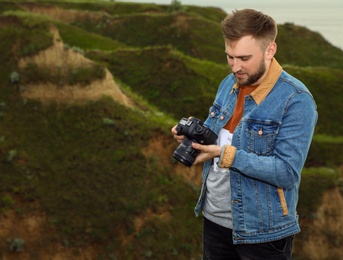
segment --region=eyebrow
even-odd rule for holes
[[[253,55],[247,55],[233,56],[229,54],[226,52],[225,53],[226,55],[230,57],[242,59],[243,58],[249,58]]]

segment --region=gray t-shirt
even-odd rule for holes
[[[211,166],[209,174],[206,181],[207,190],[206,194],[206,198],[203,209],[203,216],[215,223],[224,227],[232,229],[232,221],[231,200],[230,177],[230,173],[229,169],[220,168],[217,166],[218,158],[214,158],[214,164]],[[217,144],[221,146],[226,145],[230,145],[232,140],[232,135],[227,129],[222,129],[219,134]]]

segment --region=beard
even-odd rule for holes
[[[248,78],[245,80],[237,77],[236,74],[237,73],[233,73],[235,74],[236,82],[237,80],[237,85],[241,87],[252,85],[258,81],[264,74],[266,70],[266,68],[264,60],[263,59],[257,71],[257,72],[251,75],[248,75]]]

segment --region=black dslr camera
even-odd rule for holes
[[[173,154],[173,158],[187,166],[190,167],[192,166],[197,156],[199,155],[200,151],[195,149],[191,146],[192,142],[203,144],[206,145],[213,144],[217,141],[217,136],[212,130],[205,126],[203,124],[199,119],[192,117],[188,119],[184,118],[181,119],[176,127],[177,135],[185,135],[185,138],[174,152]]]

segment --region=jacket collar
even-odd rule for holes
[[[259,86],[251,93],[251,95],[257,104],[258,105],[262,102],[269,93],[273,87],[276,83],[282,72],[282,68],[276,60],[277,59],[273,58],[270,67],[266,76]],[[233,88],[235,90],[239,88],[239,87],[236,83]]]

